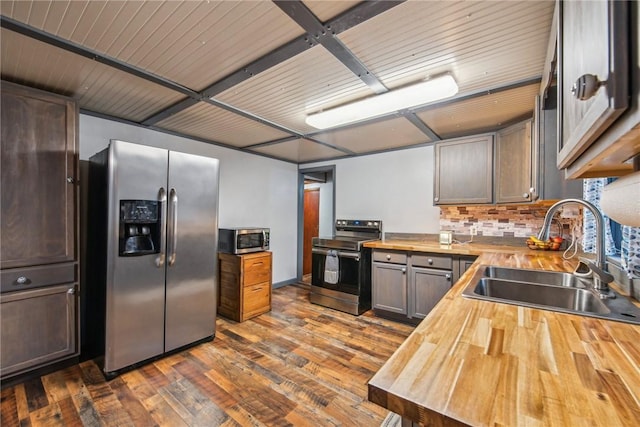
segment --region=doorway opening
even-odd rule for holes
[[[297,272],[298,280],[304,283],[311,283],[311,263],[312,241],[313,237],[324,236],[332,236],[335,222],[335,165],[324,166],[299,170],[298,201],[298,253]]]

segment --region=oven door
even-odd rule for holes
[[[335,250],[337,253],[339,264],[339,274],[337,283],[329,283],[325,281],[325,265],[326,257],[329,253],[330,249],[313,247],[312,250],[312,285],[324,288],[355,295],[359,295],[362,279],[362,269],[363,271],[362,258],[360,252],[352,251]]]

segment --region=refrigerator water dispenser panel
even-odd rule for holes
[[[161,234],[159,205],[157,201],[149,200],[120,200],[119,246],[119,256],[137,256],[158,253],[160,252],[160,234]]]

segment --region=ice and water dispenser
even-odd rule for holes
[[[119,256],[136,256],[157,253],[160,251],[160,237],[161,233],[159,205],[158,201],[146,200],[120,200],[119,246]]]

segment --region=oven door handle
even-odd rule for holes
[[[356,252],[350,252],[336,251],[337,256],[343,258],[349,258],[354,259],[357,261],[361,260],[360,259],[360,253]],[[331,250],[327,249],[316,248],[312,248],[312,253],[317,254],[324,255],[328,255]]]
[[[360,259],[360,253],[356,252],[344,252],[338,251],[338,257],[345,258],[349,258],[354,259],[357,261],[361,260]]]

